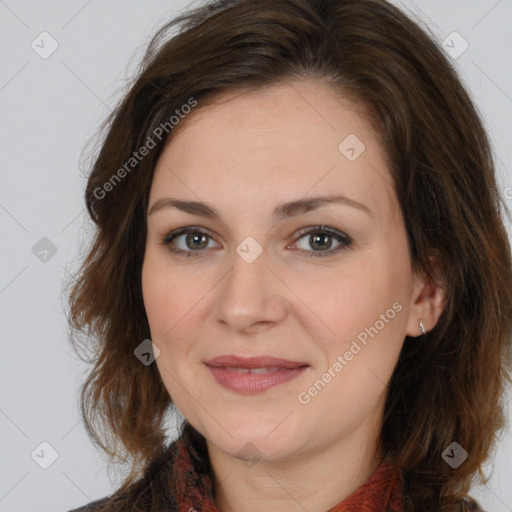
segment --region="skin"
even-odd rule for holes
[[[150,193],[149,210],[158,200],[169,197],[207,202],[220,211],[221,220],[184,212],[168,205],[148,215],[148,235],[142,274],[143,295],[153,342],[161,351],[156,363],[167,390],[184,417],[206,438],[215,481],[215,500],[221,512],[283,511],[325,512],[346,498],[371,476],[383,456],[379,440],[387,388],[406,335],[419,336],[421,318],[427,331],[433,328],[442,310],[444,291],[412,271],[406,234],[378,134],[356,105],[319,81],[303,79],[255,90],[225,92],[190,113],[158,160]],[[223,354],[266,355],[307,362],[310,366],[299,378],[255,395],[243,395],[220,387],[203,362]],[[306,405],[298,400],[298,394],[308,390],[351,345],[359,333],[374,325],[396,302],[402,307],[367,343]],[[275,222],[271,211],[281,202],[335,193],[344,195],[369,207],[371,215],[346,204],[332,204]],[[208,235],[195,242],[182,235],[172,241],[174,247],[197,254],[189,258],[171,253],[160,240],[174,229],[199,225]],[[327,226],[352,237],[352,244],[334,252],[342,243],[332,236],[317,242],[298,230],[319,225]],[[365,144],[365,150],[352,162],[337,147],[351,133]],[[264,251],[250,264],[235,249],[250,235]],[[256,463],[248,464],[238,451],[252,443]]]

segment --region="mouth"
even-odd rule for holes
[[[216,357],[204,363],[218,384],[232,391],[244,394],[255,394],[263,392],[275,386],[290,382],[300,376],[310,365],[304,362],[294,361],[269,356],[251,357],[242,357],[230,355]]]

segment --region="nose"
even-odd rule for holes
[[[232,267],[217,290],[218,296],[215,307],[217,320],[239,332],[258,332],[284,320],[289,310],[286,288],[283,277],[279,276],[279,272],[269,266],[269,259],[264,251],[257,259],[249,263],[234,251]]]

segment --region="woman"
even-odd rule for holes
[[[131,471],[117,492],[80,510],[278,511],[426,511],[481,510],[467,494],[474,475],[482,469],[504,420],[501,399],[510,376],[512,262],[490,146],[477,111],[447,58],[423,30],[396,8],[382,0],[231,0],[211,2],[168,23],[152,40],[137,79],[108,121],[106,136],[89,178],[86,194],[88,210],[98,227],[93,244],[70,294],[71,318],[77,348],[80,331],[96,340],[94,365],[82,391],[82,412],[90,437],[115,461],[128,463]],[[175,407],[185,419],[178,441],[167,443],[166,415]],[[172,37],[165,36],[177,25],[181,30]]]

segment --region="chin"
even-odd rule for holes
[[[282,424],[276,429],[278,422],[263,420],[234,425],[225,424],[225,427],[229,434],[222,428],[214,428],[214,431],[204,431],[203,436],[223,452],[241,460],[262,460],[273,461],[284,460],[299,451],[306,441],[306,433],[303,427],[299,430],[295,426]]]

